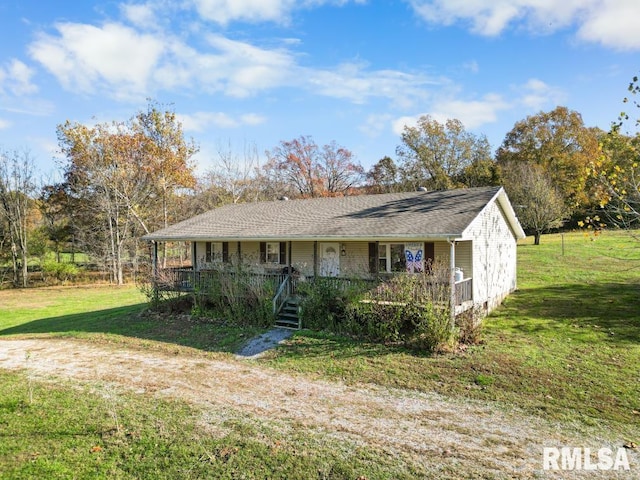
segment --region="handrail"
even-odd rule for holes
[[[288,286],[292,277],[289,273],[284,279],[280,285],[274,297],[272,302],[273,306],[273,312],[276,316],[284,304],[289,293],[289,289]]]

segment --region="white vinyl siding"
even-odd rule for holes
[[[313,276],[314,270],[313,266],[314,258],[314,242],[292,242],[292,266],[298,271],[307,276]]]
[[[341,273],[343,276],[354,277],[367,277],[369,274],[369,249],[368,251],[369,246],[368,242],[346,242],[341,244],[341,251],[344,246],[345,255],[341,257]]]
[[[504,298],[516,288],[516,241],[512,230],[502,210],[497,202],[491,202],[471,224],[465,232],[465,237],[473,239],[473,267],[474,277],[473,286],[475,302],[486,307],[488,311],[499,305]]]

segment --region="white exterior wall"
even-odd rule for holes
[[[367,277],[369,274],[369,242],[348,242],[343,244],[345,249],[346,255],[340,257],[340,272],[341,276],[354,277]]]
[[[508,294],[515,290],[517,285],[516,262],[516,239],[501,208],[496,200],[488,205],[466,230],[464,237],[473,240],[473,294],[474,302],[489,311],[497,307]]]
[[[473,257],[473,241],[457,241],[455,248],[455,267],[463,269],[464,279],[474,278]],[[450,256],[450,246],[448,242],[435,242],[434,247],[434,251],[435,261],[449,268]]]

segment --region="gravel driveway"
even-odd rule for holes
[[[236,415],[258,421],[321,432],[335,439],[373,446],[431,469],[449,469],[461,464],[474,466],[474,470],[490,478],[584,478],[569,472],[548,477],[542,470],[543,446],[581,446],[618,448],[623,439],[589,436],[579,436],[575,427],[564,427],[514,409],[510,410],[498,405],[465,399],[455,399],[432,394],[366,385],[350,386],[341,383],[315,380],[274,370],[242,358],[213,359],[136,350],[73,339],[0,339],[0,368],[10,370],[29,369],[31,375],[43,378],[60,378],[84,383],[105,382],[143,394],[178,398],[203,409],[203,424],[213,433],[222,426],[221,415]],[[637,456],[634,452],[629,454],[635,476],[622,472],[583,472],[587,478],[639,478]]]

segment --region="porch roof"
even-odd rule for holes
[[[525,235],[501,186],[440,191],[424,191],[385,194],[275,201],[227,205],[207,212],[144,236],[147,241],[240,241],[297,240],[348,240],[397,238],[408,239],[450,239],[462,237],[465,230],[490,202],[498,200],[517,238]]]

